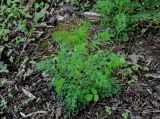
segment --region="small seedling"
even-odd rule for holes
[[[0,110],[2,110],[3,112],[3,110],[7,109],[7,101],[4,99],[3,98],[0,102]]]
[[[138,64],[134,64],[133,63],[132,68],[134,71],[139,71],[137,70],[142,69],[142,66]]]
[[[9,72],[7,68],[7,65],[0,61],[0,73],[8,73]]]
[[[131,78],[132,79],[128,81],[128,84],[132,84],[138,81],[138,76],[136,75],[132,75]]]
[[[111,115],[112,114],[111,107],[107,106],[105,106],[105,112],[109,115]]]
[[[0,87],[5,86],[3,85],[7,84],[7,79],[0,79]]]
[[[124,119],[128,119],[129,117],[130,110],[129,109],[125,109],[123,113],[122,114],[122,118]]]

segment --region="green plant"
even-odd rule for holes
[[[77,9],[82,10],[86,10],[90,9],[93,4],[95,1],[89,0],[81,0],[83,1],[79,0],[65,0],[65,2],[69,3],[75,6],[76,6]]]
[[[142,66],[138,64],[133,64],[132,67],[131,67],[133,71],[138,71],[140,68],[142,71]]]
[[[4,99],[3,98],[0,102],[0,110],[3,111],[3,110],[7,109],[7,101]]]
[[[83,25],[83,26],[80,27],[76,29],[77,28],[73,28],[69,30],[71,31],[62,30],[58,31],[57,32],[53,34],[53,39],[61,45],[59,46],[68,45],[65,47],[70,47],[74,48],[72,47],[83,44],[87,44],[88,42],[86,39],[87,35],[89,34],[88,31],[91,25],[89,22],[85,22]]]
[[[105,112],[109,115],[111,115],[112,114],[111,107],[107,106],[105,106]]]
[[[136,75],[132,75],[130,81],[129,79],[128,84],[132,84],[138,81],[138,76]]]
[[[128,83],[128,84],[132,84],[138,81],[139,77],[135,74],[138,70],[142,70],[142,66],[141,66],[138,64],[131,64],[133,65],[129,67],[121,70],[117,73],[124,76],[124,77],[128,77],[129,78]]]
[[[157,10],[160,6],[160,4],[159,0],[154,0],[154,3],[153,0],[146,0],[142,2],[140,2],[137,0],[132,1],[130,0],[97,0],[96,3],[97,4],[93,7],[93,11],[100,13],[104,18],[104,20],[102,20],[102,25],[103,25],[105,29],[109,29],[109,33],[111,34],[112,38],[122,40],[127,40],[128,38],[128,33],[134,30],[134,29],[141,21],[146,20],[154,22],[158,24],[159,24],[160,17],[159,16],[160,12]]]
[[[7,85],[7,79],[1,79],[0,82],[0,87],[5,86],[6,83]]]
[[[123,113],[122,114],[122,118],[124,119],[128,119],[129,117],[130,110],[129,109],[125,109]]]
[[[0,61],[0,73],[8,73],[7,66],[7,65]]]
[[[36,26],[40,23],[38,22],[42,22],[46,14],[45,13],[49,6],[47,3],[38,1],[36,2],[27,2],[27,6],[26,3],[26,1],[20,0],[6,0],[1,2],[0,13],[0,54],[1,54],[4,48],[8,49],[5,53],[4,55],[8,58],[10,63],[15,63],[13,62],[19,63],[21,62],[23,55],[23,51],[24,53],[25,49],[29,43],[29,42],[33,42],[34,40],[42,35],[42,32],[37,32],[37,28],[34,26]],[[9,44],[13,44],[12,46],[15,48],[6,48],[8,45]],[[16,52],[16,50],[21,52],[19,56],[20,57],[17,57]],[[30,8],[34,8],[34,12],[31,12]]]
[[[110,40],[111,38],[111,33],[110,35],[109,31],[102,31],[104,32],[100,32],[96,34],[95,34],[93,38],[96,43],[97,44],[101,44],[106,42]]]
[[[53,79],[53,84],[56,88],[57,96],[62,102],[67,112],[71,114],[75,113],[84,108],[89,102],[94,101],[98,101],[100,97],[110,96],[116,93],[121,89],[116,78],[112,78],[112,73],[114,69],[124,65],[125,61],[124,58],[116,54],[112,53],[108,51],[96,50],[92,50],[92,52],[89,52],[89,49],[92,47],[90,43],[87,39],[87,35],[89,31],[90,25],[87,21],[82,26],[70,32],[66,31],[59,31],[53,34],[53,39],[58,42],[60,47],[60,51],[56,54],[45,60],[40,61],[37,65],[37,69],[44,72],[49,74]]]

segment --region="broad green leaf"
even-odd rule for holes
[[[96,103],[99,99],[99,96],[98,95],[94,95],[94,100]]]
[[[89,103],[93,98],[93,95],[91,94],[86,94],[86,99]]]
[[[92,88],[91,91],[95,96],[97,94],[97,90],[94,88]]]

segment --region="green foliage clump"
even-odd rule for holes
[[[146,21],[146,20],[150,21],[155,22],[158,24],[159,24],[160,18],[160,13],[159,8],[160,10],[160,4],[159,0],[144,0],[143,2],[139,2],[139,0],[133,0],[135,1],[129,0],[97,0],[96,3],[97,4],[93,7],[93,11],[100,13],[104,18],[103,22],[102,20],[102,24],[105,28],[109,29],[110,33],[113,38],[118,39],[127,40],[128,38],[128,32],[133,31],[133,30],[139,23],[140,22],[144,20]]]
[[[89,42],[86,37],[88,33],[88,29],[90,28],[90,23],[84,23],[80,28],[76,29],[72,32],[63,31],[59,31],[53,34],[53,39],[58,42],[60,46],[60,50],[57,54],[53,56],[48,59],[41,61],[37,64],[37,69],[44,72],[48,73],[53,79],[53,84],[56,88],[57,96],[62,101],[65,108],[67,112],[71,114],[75,113],[84,108],[89,102],[94,101],[98,101],[100,97],[110,96],[116,93],[120,90],[120,87],[117,80],[111,76],[114,70],[114,69],[123,66],[125,62],[124,58],[116,54],[107,51],[97,50],[99,51],[93,50],[92,52],[88,52],[91,47]]]
[[[35,2],[33,8],[34,6],[36,11],[37,10],[31,17],[31,15],[29,11],[29,7],[28,9],[23,0],[22,0],[5,0],[7,1],[2,1],[0,9],[0,17],[1,15],[0,22],[1,22],[0,27],[0,39],[4,39],[2,40],[7,41],[9,40],[8,35],[8,33],[13,32],[20,32],[26,34],[30,36],[31,34],[35,29],[34,27],[42,17],[44,17],[46,7],[47,9],[48,7],[48,6],[44,4],[39,4]],[[32,27],[28,27],[27,24],[30,18],[31,20],[33,16],[33,25]],[[42,6],[41,7],[41,8],[38,7]],[[31,5],[30,7],[32,7]],[[18,35],[17,37],[19,37]],[[39,9],[41,10],[38,10]]]
[[[5,53],[3,55],[8,57],[10,63],[12,63],[16,62],[16,66],[18,66],[21,61],[22,61],[24,57],[20,54],[19,58],[17,55],[17,51],[21,51],[22,49],[24,50],[27,45],[31,42],[35,41],[35,39],[40,38],[43,33],[43,31],[36,32],[39,30],[36,26],[41,22],[44,20],[41,18],[45,18],[47,8],[50,6],[44,2],[32,1],[28,2],[24,0],[1,0],[0,3],[1,7],[0,5],[0,55],[3,51],[5,47],[7,49]],[[10,47],[7,47],[11,45],[12,44],[14,44]],[[33,11],[34,8],[34,13]]]
[[[0,73],[8,73],[7,66],[7,65],[0,61]]]
[[[88,33],[88,29],[90,28],[90,23],[86,22],[84,25],[77,29],[71,28],[73,29],[69,29],[72,31],[64,31],[66,30],[62,31],[63,30],[59,31],[58,31],[54,34],[53,35],[54,40],[60,44],[60,45],[64,44],[63,45],[65,44],[69,46],[67,47],[69,47],[82,44],[87,43],[87,42],[86,38]]]

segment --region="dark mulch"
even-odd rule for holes
[[[125,55],[128,63],[131,67],[135,62],[143,67],[134,73],[134,75],[138,76],[138,80],[130,84],[127,84],[131,77],[123,77],[122,75],[118,75],[120,81],[122,86],[122,89],[120,93],[109,98],[105,98],[94,104],[89,105],[86,109],[80,112],[77,116],[73,117],[75,119],[121,119],[123,115],[128,113],[130,119],[160,119],[160,36],[157,35],[158,31],[154,27],[148,29],[148,31],[143,34],[137,33],[132,34],[129,41],[126,43],[115,42],[111,41],[104,47],[119,53]],[[52,32],[52,28],[46,28],[45,36],[34,43],[27,44],[27,46],[22,54],[21,58],[26,59],[27,65],[26,63],[24,67],[20,66],[16,63],[11,63],[7,62],[7,57],[2,54],[1,59],[3,61],[7,64],[10,71],[8,74],[0,74],[0,79],[6,79],[7,83],[3,86],[0,87],[0,100],[5,99],[7,102],[7,109],[3,109],[3,113],[0,113],[0,118],[15,119],[27,118],[30,119],[64,119],[63,115],[63,111],[59,103],[52,94],[53,94],[53,90],[49,84],[51,80],[46,74],[40,74],[36,72],[33,64],[28,62],[34,60],[39,60],[49,55],[57,50],[56,45],[50,41],[50,36]],[[105,111],[105,106],[111,107],[111,115],[108,115]],[[23,49],[21,48],[17,50],[19,55]],[[14,46],[6,46],[11,48]]]
[[[142,34],[135,33],[134,35],[131,35],[130,41],[124,44],[115,42],[109,43],[109,49],[112,45],[113,51],[120,52],[120,53],[125,55],[127,60],[130,65],[133,65],[135,62],[143,67],[134,73],[138,76],[138,80],[130,84],[128,84],[129,78],[125,77],[123,77],[119,78],[120,81],[122,86],[122,90],[119,95],[114,95],[114,96],[110,98],[106,98],[101,100],[97,103],[91,105],[86,109],[77,115],[74,119],[123,119],[122,115],[124,115],[124,112],[129,112],[128,114],[128,118],[131,119],[160,119],[160,36],[157,35],[158,31],[158,30],[150,28],[146,33]],[[105,106],[107,106],[111,107],[111,111],[112,113],[113,114],[109,115],[105,111]]]

